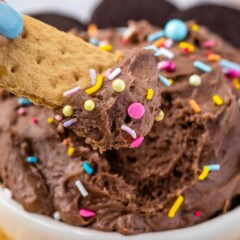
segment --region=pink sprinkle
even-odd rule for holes
[[[80,86],[76,87],[70,90],[63,93],[63,96],[66,97],[71,95],[79,91],[80,91],[80,87],[78,87]]]
[[[175,64],[171,61],[161,61],[160,63],[159,61],[157,68],[163,70],[167,71],[168,72],[173,72],[175,69]]]
[[[22,107],[18,109],[18,113],[20,116],[24,116],[27,112],[25,108]]]
[[[187,48],[183,48],[183,52],[188,53],[189,53],[189,49]]]
[[[113,70],[109,68],[106,72],[105,77],[107,77],[111,74]]]
[[[196,211],[194,215],[197,217],[201,217],[201,212],[200,211]]]
[[[171,48],[173,44],[174,43],[172,39],[167,39],[164,43],[164,47],[167,48]]]
[[[135,139],[130,146],[132,148],[136,148],[140,146],[144,139],[144,137],[139,137]]]
[[[6,188],[4,188],[3,191],[5,195],[9,198],[12,198],[12,193],[10,189]]]
[[[81,216],[85,218],[95,217],[97,215],[95,213],[87,209],[80,209],[79,213],[80,215]]]
[[[136,119],[141,119],[145,112],[145,110],[144,106],[140,103],[135,103],[131,104],[128,108],[128,113],[131,118]]]
[[[124,125],[123,126],[122,124],[121,129],[129,133],[132,137],[132,138],[136,139],[137,137],[136,132],[130,128]]]
[[[233,69],[231,69],[227,71],[226,74],[228,77],[234,78],[238,78],[239,77],[239,73],[235,70]]]
[[[33,123],[37,124],[38,123],[38,119],[37,118],[33,118],[32,121]]]
[[[203,42],[203,46],[206,48],[209,48],[215,46],[215,41],[214,40],[211,40]]]
[[[57,121],[62,121],[63,118],[59,115],[56,115],[55,118]]]

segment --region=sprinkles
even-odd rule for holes
[[[27,162],[30,163],[37,163],[38,159],[37,158],[33,156],[29,156],[28,158],[27,156]]]
[[[90,175],[93,174],[93,170],[87,161],[86,160],[83,164],[83,168],[85,172],[86,172]]]
[[[18,100],[18,104],[22,106],[28,106],[33,104],[30,102],[31,101],[26,98],[19,98]]]
[[[61,216],[60,212],[56,211],[55,213],[54,211],[53,217],[56,221],[60,221],[61,220]]]
[[[164,113],[161,109],[160,112],[157,116],[155,116],[154,120],[157,121],[162,121],[164,118]]]
[[[81,209],[80,209],[79,213],[81,217],[88,218],[94,217],[97,215],[95,213],[87,209],[83,209],[85,208]]]
[[[73,119],[72,119],[63,123],[63,125],[65,128],[69,127],[74,124],[78,122],[79,121],[75,118]]]
[[[91,44],[95,46],[99,46],[99,42],[97,38],[93,37],[90,37],[89,42]]]
[[[69,147],[68,150],[68,156],[73,156],[75,152],[75,148],[73,147]]]
[[[200,113],[201,111],[200,107],[194,99],[190,99],[192,100],[189,100],[189,104],[195,113]]]
[[[146,99],[148,100],[152,100],[154,92],[154,90],[152,89],[148,89],[147,95]]]
[[[136,138],[130,146],[130,148],[135,148],[139,147],[142,143],[144,139],[144,137],[139,137],[137,138]]]
[[[159,81],[161,81],[165,86],[170,87],[171,85],[170,81],[166,78],[162,76],[159,76]]]
[[[136,119],[141,119],[143,116],[145,112],[145,110],[144,106],[140,103],[134,102],[136,103],[132,103],[128,108],[128,114],[131,118]]]
[[[116,68],[113,72],[108,75],[107,78],[108,80],[112,80],[116,77],[121,73],[121,69],[120,68]]]
[[[136,139],[137,137],[136,132],[129,127],[128,127],[124,125],[122,125],[121,128],[122,130],[127,132],[131,135],[133,139]]]
[[[63,108],[63,112],[62,110],[64,116],[67,117],[69,117],[73,115],[73,110],[72,106],[68,105],[67,105]]]
[[[85,92],[89,95],[94,93],[98,91],[101,87],[103,83],[103,76],[99,75],[97,78],[97,82],[96,85],[90,88],[85,90]]]
[[[195,75],[191,75],[189,79],[189,84],[192,86],[197,87],[201,85],[202,81],[201,77],[199,75],[193,74]]]
[[[17,112],[18,112],[18,115],[22,116],[26,115],[27,112],[25,108],[24,107],[20,107],[22,108],[19,108]]]
[[[77,180],[75,183],[75,184],[79,191],[82,195],[83,197],[87,197],[88,195],[88,193],[86,189],[80,180]]]
[[[95,104],[93,100],[86,100],[84,104],[84,109],[87,111],[93,111],[95,108]]]
[[[96,85],[96,81],[97,77],[96,72],[94,69],[90,69],[90,73],[91,81],[93,86]]]
[[[112,86],[115,92],[119,92],[119,93],[124,91],[126,86],[124,81],[120,79],[117,79],[113,81]]]
[[[218,106],[222,106],[224,103],[223,99],[218,95],[214,95],[212,98],[213,102]]]
[[[78,87],[80,86],[76,87],[63,93],[63,96],[66,97],[67,97],[78,92],[79,90],[80,92],[80,87]]]
[[[194,61],[194,64],[193,64],[195,68],[196,68],[204,72],[209,73],[212,71],[212,68],[208,65],[200,61]]]
[[[56,114],[55,119],[58,121],[62,121],[63,118],[61,117],[63,116],[57,115]]]
[[[168,214],[169,219],[170,218],[174,218],[174,217],[182,204],[184,200],[184,197],[181,195],[180,194],[170,210]]]
[[[54,119],[51,117],[49,118],[48,118],[47,122],[50,124],[54,123]]]
[[[160,56],[164,56],[169,59],[175,58],[173,57],[175,56],[174,53],[169,50],[165,48],[159,48],[161,49],[157,49],[155,52],[154,56],[157,56],[155,57]]]
[[[213,165],[208,165],[210,171],[219,171],[220,169],[220,165],[218,164],[211,164]]]
[[[162,30],[157,32],[156,32],[152,34],[148,35],[147,40],[149,42],[153,42],[165,36],[165,32]]]
[[[240,72],[240,65],[236,63],[225,59],[221,59],[220,61],[220,65],[224,68],[231,69],[233,69],[239,72]]]
[[[202,173],[198,176],[198,180],[202,181],[206,179],[208,175],[210,170],[209,166],[205,166],[202,171]]]
[[[38,120],[35,116],[33,119],[32,117],[32,121],[34,124],[38,124]]]

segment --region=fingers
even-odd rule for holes
[[[23,23],[21,15],[11,7],[7,4],[3,2],[0,0],[0,35],[1,35],[6,38],[10,39],[14,39],[18,37],[21,33],[23,29]],[[1,43],[3,41],[5,41],[1,39]]]

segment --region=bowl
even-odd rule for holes
[[[195,226],[182,229],[167,231],[143,234],[132,236],[126,236],[116,233],[108,233],[102,232],[80,227],[73,227],[45,216],[26,212],[18,203],[9,197],[0,186],[0,229],[3,229],[10,238],[10,240],[40,240],[44,239],[51,240],[149,240],[194,240],[240,240],[240,207],[235,209],[224,215]]]

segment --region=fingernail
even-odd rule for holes
[[[18,37],[21,33],[23,29],[23,23],[21,15],[7,4],[2,2],[0,2],[0,34],[7,38],[12,39],[14,39]]]

